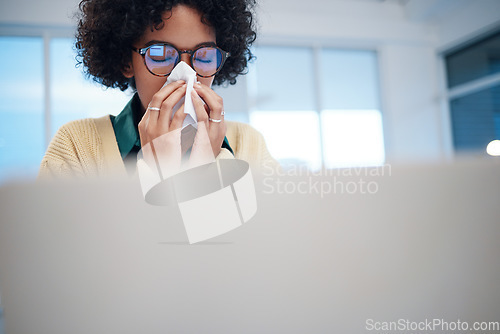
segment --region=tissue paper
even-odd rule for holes
[[[197,118],[196,114],[191,97],[191,93],[193,89],[193,86],[196,81],[196,73],[188,64],[182,61],[177,64],[168,77],[167,81],[162,88],[167,85],[173,82],[180,80],[184,80],[187,84],[186,95],[175,105],[172,114],[172,118],[175,113],[182,105],[184,102],[184,113],[187,114],[182,126],[184,128],[189,125],[191,125],[195,128],[197,128]]]

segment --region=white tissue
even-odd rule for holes
[[[182,129],[191,124],[197,129],[197,118],[191,96],[191,93],[193,89],[193,86],[196,81],[196,73],[188,64],[182,61],[177,64],[168,77],[166,82],[163,87],[173,82],[180,80],[184,80],[187,84],[186,95],[175,105],[173,110],[172,117],[173,117],[175,113],[180,107],[184,102],[184,113],[187,114],[182,126]]]

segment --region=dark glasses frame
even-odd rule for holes
[[[157,74],[152,72],[149,68],[146,62],[145,56],[147,52],[151,47],[158,46],[168,46],[176,50],[179,56],[177,62],[174,64],[173,69],[181,60],[181,54],[186,53],[190,55],[191,64],[193,64],[194,57],[195,54],[199,49],[208,47],[216,49],[222,54],[222,58],[220,66],[214,74],[207,76],[200,75],[196,72],[199,77],[207,78],[215,76],[222,68],[227,58],[231,56],[230,53],[223,50],[215,45],[209,44],[204,44],[199,46],[195,49],[191,50],[179,50],[173,45],[169,43],[156,43],[143,48],[139,48],[131,47],[132,50],[138,53],[142,56],[144,63],[146,67],[150,73],[156,76],[163,77],[170,75],[171,72],[164,74]],[[195,66],[193,65],[193,70]]]

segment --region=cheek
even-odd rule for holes
[[[197,77],[197,80],[202,84],[206,86],[211,87],[212,83],[213,83],[214,77],[207,78]]]

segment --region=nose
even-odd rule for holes
[[[186,63],[191,67],[193,67],[193,65],[191,63],[191,57],[189,53],[181,53],[180,58],[180,60],[185,62]]]

